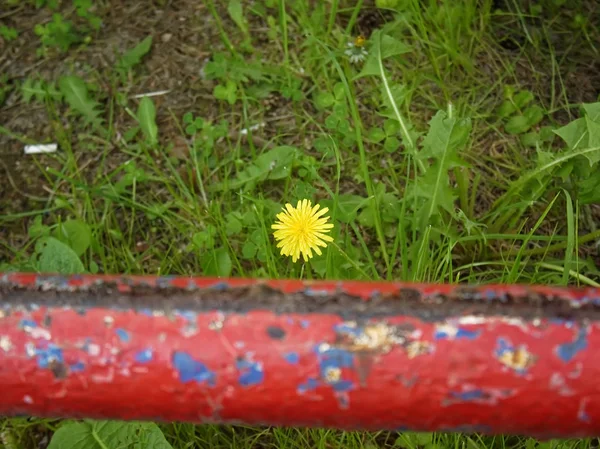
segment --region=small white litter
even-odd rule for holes
[[[267,124],[263,122],[263,123],[256,124],[248,128],[244,128],[240,130],[240,134],[243,135],[247,135],[249,131],[255,131],[265,126]]]
[[[57,144],[54,143],[52,144],[26,145],[24,148],[24,154],[28,154],[52,153],[57,151]]]
[[[159,96],[167,94],[171,92],[171,90],[159,90],[161,91],[148,92],[150,93],[137,94],[130,97],[131,98],[140,99],[138,98]]]

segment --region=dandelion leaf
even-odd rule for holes
[[[440,111],[431,119],[429,131],[423,141],[421,150],[418,156],[426,168],[424,175],[415,186],[413,194],[426,200],[421,215],[421,225],[425,226],[432,218],[440,213],[440,208],[453,214],[455,197],[454,190],[450,183],[448,171],[455,167],[468,165],[460,157],[459,152],[467,143],[471,129],[471,119],[459,119],[447,116],[446,112]]]
[[[99,103],[91,98],[90,98],[87,86],[83,80],[76,76],[65,76],[60,78],[59,83],[59,88],[65,99],[71,108],[78,112],[84,119],[87,124],[91,124],[95,126],[101,126],[103,121],[100,115],[103,112]]]
[[[235,190],[244,187],[247,191],[257,183],[267,180],[276,180],[285,178],[289,176],[291,172],[292,166],[298,154],[298,150],[294,147],[290,146],[278,146],[262,154],[252,163],[242,171],[238,175],[235,179],[226,183],[217,183],[208,190],[215,191],[226,189]]]

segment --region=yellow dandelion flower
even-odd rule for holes
[[[362,35],[360,35],[356,37],[354,41],[354,46],[357,47],[361,48],[365,46],[366,42],[366,38]]]
[[[311,201],[305,199],[298,202],[295,209],[290,203],[285,205],[285,210],[277,215],[278,222],[272,225],[272,229],[275,229],[274,236],[278,242],[277,247],[281,249],[281,255],[292,257],[293,262],[296,262],[302,253],[304,261],[308,261],[308,259],[313,257],[312,251],[314,250],[316,254],[321,255],[322,253],[319,247],[326,247],[328,242],[334,241],[332,237],[326,234],[334,225],[327,222],[330,217],[321,217],[328,212],[328,208],[320,209],[319,205],[312,206]]]

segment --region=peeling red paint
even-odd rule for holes
[[[472,430],[487,433],[511,433],[545,437],[597,436],[600,432],[600,406],[597,382],[600,372],[599,290],[517,286],[486,286],[416,285],[393,283],[270,281],[173,277],[78,276],[69,277],[13,273],[0,274],[0,415],[8,416],[22,414],[49,417],[76,417],[332,427],[346,429]],[[252,289],[266,284],[271,290]]]

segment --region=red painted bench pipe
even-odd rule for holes
[[[596,436],[600,434],[600,290],[515,286],[464,286],[387,283],[272,281],[175,277],[64,276],[6,273],[0,275],[0,416],[74,417],[329,427],[344,429],[448,431],[519,434],[540,437]]]

